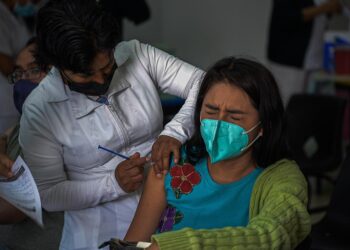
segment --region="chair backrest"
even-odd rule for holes
[[[294,250],[309,250],[311,246],[311,238],[309,234]]]
[[[305,165],[318,163],[320,169],[324,168],[328,169],[332,166],[335,167],[339,165],[342,159],[342,130],[345,106],[346,102],[344,99],[338,97],[325,95],[298,94],[291,97],[286,109],[287,122],[288,142],[293,158],[301,165],[301,169]],[[308,143],[313,144],[315,151],[310,153],[305,150]]]
[[[345,159],[342,163],[339,174],[337,178],[335,187],[333,191],[328,209],[325,218],[327,222],[328,226],[332,227],[335,231],[347,233],[350,231],[350,200],[349,196],[350,186],[350,148],[348,148],[347,153]]]

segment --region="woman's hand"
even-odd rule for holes
[[[11,170],[13,163],[13,162],[8,156],[4,154],[0,154],[0,176],[2,176],[6,178],[9,178],[13,176],[13,174]]]
[[[170,158],[171,153],[173,153],[174,161],[174,163],[178,163],[180,159],[180,152],[181,142],[174,138],[169,136],[161,135],[152,146],[152,156],[151,158],[153,167],[158,177],[161,177],[162,173],[165,174],[169,168]]]

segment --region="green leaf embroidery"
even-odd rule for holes
[[[179,199],[181,197],[181,193],[180,189],[175,189],[174,191],[176,199]]]
[[[173,224],[176,224],[180,222],[183,218],[184,217],[182,213],[179,211],[177,211],[175,217],[174,216],[174,221],[175,223]]]

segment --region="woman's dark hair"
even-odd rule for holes
[[[106,12],[103,11],[95,0],[51,0],[39,10],[37,24],[37,39],[38,51],[36,57],[39,64],[52,65],[61,70],[67,69],[77,73],[89,74],[91,71],[91,65],[98,52],[112,52],[114,48],[120,40],[119,28],[115,18]]]
[[[256,141],[253,145],[253,156],[259,167],[266,167],[280,159],[287,157],[287,147],[286,143],[284,109],[277,84],[271,72],[261,64],[248,59],[241,58],[229,57],[219,61],[209,69],[204,78],[197,99],[194,118],[195,128],[195,134],[187,144],[186,149],[189,160],[193,162],[207,155],[204,143],[200,133],[200,113],[203,101],[205,96],[212,87],[220,82],[224,82],[238,87],[244,91],[250,98],[252,104],[258,112],[259,118],[261,122],[260,126],[263,130],[263,136]]]

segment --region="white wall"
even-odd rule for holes
[[[124,25],[124,39],[127,40],[133,39],[137,39],[144,42],[152,44],[152,45],[162,43],[163,41],[162,35],[163,27],[162,29],[163,15],[162,4],[163,0],[146,0],[150,8],[151,12],[151,18],[146,22],[136,26],[132,23],[125,19],[123,23]]]
[[[270,0],[169,0],[148,0],[152,13],[152,18],[147,22],[139,26],[135,26],[129,22],[125,22],[125,30],[124,37],[126,40],[135,38],[145,42],[174,50],[177,56],[199,67],[206,68],[220,58],[231,55],[248,55],[256,58],[261,61],[266,62],[265,55],[268,27],[270,12]]]

